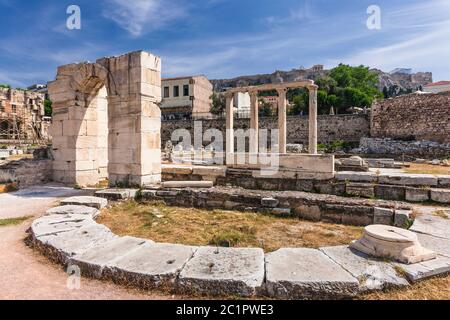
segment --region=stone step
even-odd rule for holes
[[[73,197],[67,198],[61,201],[61,205],[78,205],[92,207],[99,209],[103,209],[107,204],[107,200],[103,198],[90,196],[75,196]]]
[[[319,250],[315,249],[300,248],[296,249],[290,248],[284,248],[272,253],[266,254],[266,285],[268,295],[275,298],[288,299],[332,299],[347,298],[355,296],[359,290],[359,280],[352,275]]]
[[[211,181],[166,181],[161,183],[162,187],[165,188],[210,188],[214,186],[213,182]]]

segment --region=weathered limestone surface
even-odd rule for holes
[[[392,225],[394,221],[394,209],[374,207],[374,224],[381,225]]]
[[[373,184],[365,183],[348,183],[346,186],[346,193],[349,195],[359,197],[371,198],[375,196],[375,191],[374,186]]]
[[[138,190],[136,189],[105,189],[107,190],[102,190],[95,192],[96,197],[104,198],[108,200],[114,200],[112,201],[123,200],[133,198],[136,196]]]
[[[147,242],[128,254],[123,256],[114,262],[111,267],[116,281],[129,285],[133,285],[143,289],[150,289],[157,288],[170,290],[175,289],[177,276],[186,264],[192,257],[197,249],[196,247],[172,244],[152,243]]]
[[[55,215],[50,215],[44,216],[34,221],[31,226],[32,232],[36,237],[61,233],[73,231],[82,227],[90,225],[94,223],[91,217],[87,215],[83,214],[79,214],[65,215],[57,214]]]
[[[450,204],[450,190],[448,189],[432,189],[430,190],[431,196],[431,200],[441,203],[448,204]]]
[[[99,59],[94,63],[70,64],[59,67],[56,80],[48,83],[49,94],[53,104],[53,118],[52,127],[54,160],[53,167],[55,181],[83,186],[93,186],[107,177],[112,186],[141,186],[161,181],[161,141],[160,137],[161,113],[158,104],[161,100],[161,63],[160,58],[144,51],[136,51],[124,55]]]
[[[441,210],[441,213],[445,216],[443,217],[435,214],[435,208],[431,212],[427,212],[420,214],[417,216],[413,225],[410,229],[410,231],[431,235],[437,237],[446,239],[450,239],[450,212],[447,210]]]
[[[344,269],[351,273],[354,277],[358,279],[360,283],[360,287],[361,291],[365,291],[380,290],[392,287],[400,287],[408,285],[408,281],[404,278],[398,275],[392,264],[383,261],[374,259],[363,253],[352,249],[347,246],[338,246],[334,247],[325,247],[319,249],[323,252],[330,258]]]
[[[408,185],[423,186],[438,186],[438,179],[436,176],[428,174],[412,174],[394,173],[389,174],[381,174],[378,180],[380,184]]]
[[[420,188],[406,188],[405,199],[406,201],[417,202],[421,202],[428,201],[430,198],[430,192],[428,189]]]
[[[163,188],[210,188],[214,185],[212,181],[168,181],[166,182],[162,182],[161,184]]]
[[[69,258],[83,253],[88,249],[117,238],[107,227],[94,223],[81,227],[72,231],[46,235],[41,237],[37,237],[37,241],[43,246],[51,248],[49,258],[62,264],[66,264]]]
[[[248,296],[254,295],[263,284],[264,276],[264,253],[262,249],[240,248],[226,248],[200,247],[196,252],[191,260],[185,266],[179,276],[179,289],[183,292],[191,292],[212,295],[229,294],[233,295]]]
[[[77,265],[81,270],[83,274],[96,278],[106,278],[111,277],[112,269],[114,266],[114,262],[124,256],[139,248],[146,243],[151,243],[151,241],[126,236],[124,237],[117,238],[102,244],[91,248],[82,253],[71,258],[69,263],[72,265]]]
[[[363,182],[376,182],[378,181],[378,177],[375,173],[371,172],[351,172],[343,171],[341,172],[337,172],[335,176],[335,178],[339,181],[344,181]]]
[[[450,272],[450,258],[443,256],[439,255],[436,259],[409,265],[401,264],[397,264],[398,268],[402,270],[406,275],[409,280],[414,282],[435,276],[440,274],[444,274]]]
[[[411,225],[412,219],[411,221],[412,211],[408,210],[397,210],[399,209],[395,210],[394,219],[394,226],[400,228],[406,229]]]
[[[98,197],[86,196],[76,196],[74,197],[67,198],[61,201],[62,206],[63,205],[73,205],[86,206],[95,208],[99,209],[103,209],[107,204],[108,203],[106,199]]]
[[[52,208],[46,211],[47,216],[48,215],[53,215],[57,214],[70,215],[68,214],[75,215],[88,215],[92,217],[95,217],[98,213],[99,212],[97,208],[87,206],[73,205],[64,205],[58,207]]]
[[[425,234],[417,233],[417,236],[420,242],[423,246],[432,250],[436,252],[440,255],[450,258],[450,239],[439,238],[434,236]]]
[[[266,254],[266,282],[268,294],[273,297],[285,299],[325,299],[342,298],[354,296],[359,291],[359,283],[357,279],[319,250],[302,248],[296,249],[283,248],[272,253]]]

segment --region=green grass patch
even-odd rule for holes
[[[26,221],[32,217],[33,216],[26,216],[22,217],[14,218],[0,219],[0,227],[18,225]]]

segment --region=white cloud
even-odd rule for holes
[[[182,2],[178,1],[150,0],[108,0],[109,4],[108,9],[103,12],[104,16],[114,21],[122,28],[126,30],[134,37],[138,37],[148,32],[151,32],[164,26],[168,23],[187,15],[186,5]]]
[[[450,9],[449,2],[437,0],[427,4],[420,4],[416,6],[407,6],[402,10],[398,10],[391,13],[387,18],[395,19],[393,24],[387,24],[387,28],[384,32],[393,34],[399,32],[399,36],[392,37],[389,42],[382,45],[374,46],[366,48],[340,58],[329,60],[330,65],[342,62],[355,65],[362,64],[377,68],[384,70],[391,70],[398,67],[411,67],[416,71],[428,71],[433,70],[435,80],[450,78],[450,71],[448,70],[446,61],[450,55],[450,42],[446,40],[450,38],[450,20],[448,14],[448,10]],[[412,30],[407,33],[399,31],[406,28]],[[440,14],[446,11],[447,15]]]

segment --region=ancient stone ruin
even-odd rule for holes
[[[138,51],[116,57],[102,58],[93,63],[68,64],[58,68],[56,80],[49,83],[49,94],[53,104],[53,123],[52,127],[54,160],[53,167],[55,181],[83,186],[94,185],[104,179],[108,179],[111,186],[124,186],[128,185],[141,186],[160,181],[161,171],[160,131],[161,123],[161,114],[158,104],[161,100],[161,61],[159,57],[143,51]]]

